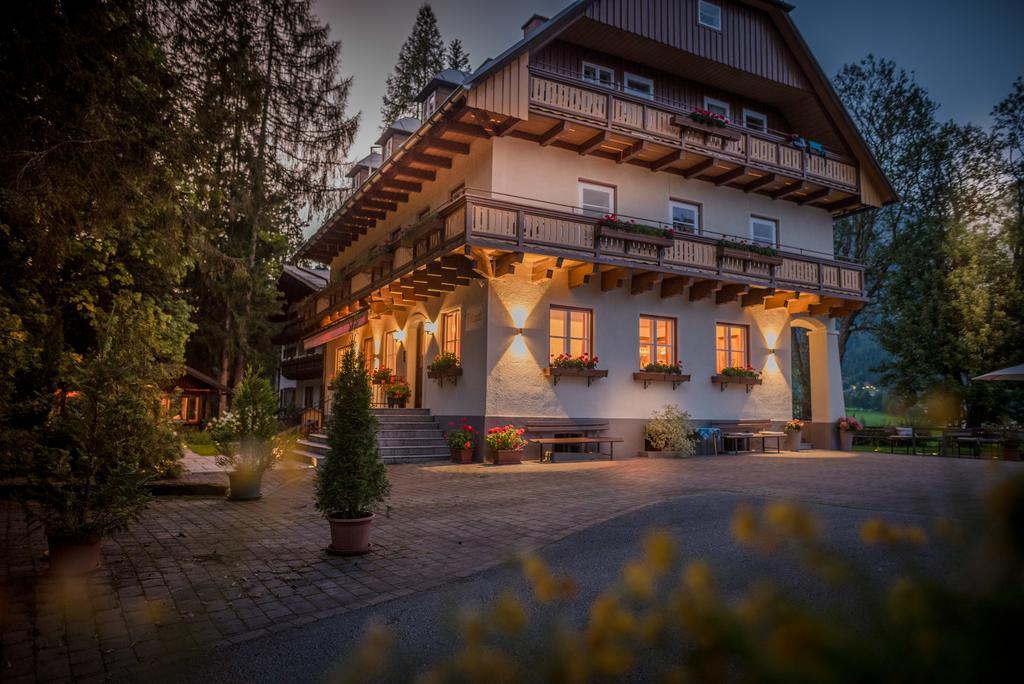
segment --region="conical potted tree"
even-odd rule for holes
[[[275,464],[278,451],[275,447],[274,440],[279,428],[277,417],[277,397],[271,384],[258,367],[248,367],[234,392],[232,411],[210,422],[208,430],[222,452],[217,458],[218,464],[229,469],[228,475],[230,483],[229,499],[237,501],[255,500],[261,497],[262,475]]]
[[[386,498],[390,490],[385,467],[380,458],[377,440],[377,420],[372,412],[370,380],[364,366],[362,356],[349,349],[344,353],[340,370],[334,381],[331,411],[327,430],[328,456],[319,466],[316,476],[316,507],[329,521],[331,532],[331,543],[326,550],[333,555],[357,555],[369,552],[373,509]]]

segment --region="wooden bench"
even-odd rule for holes
[[[602,436],[598,434],[609,429],[608,421],[600,420],[564,418],[553,418],[549,419],[535,419],[528,421],[525,427],[526,435],[530,442],[538,444],[541,449],[540,458],[541,462],[554,462],[554,451],[545,453],[544,446],[571,445],[586,448],[590,445],[596,445],[597,453],[604,455],[601,451],[601,444],[609,444],[609,458],[613,459],[614,444],[624,442],[621,438]],[[594,453],[585,451],[582,453]]]
[[[776,450],[781,453],[781,440],[786,437],[784,432],[777,432],[769,430],[772,424],[770,420],[752,420],[713,421],[711,426],[721,430],[723,446],[724,451],[732,453],[739,452],[739,443],[756,439],[761,439],[762,451],[766,451],[767,440],[776,439]],[[733,443],[735,448],[730,452],[728,448],[730,439]]]

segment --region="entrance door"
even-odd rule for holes
[[[425,340],[424,325],[421,320],[416,327],[415,347],[414,386],[414,408],[422,408],[423,378],[423,361],[425,353]]]

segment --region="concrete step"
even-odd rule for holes
[[[447,452],[447,445],[443,443],[437,444],[408,445],[396,446],[380,446],[379,448],[382,455],[390,456],[407,455],[416,455],[424,453],[434,453]]]
[[[429,453],[414,455],[409,455],[387,456],[382,454],[382,461],[387,464],[396,464],[426,462],[449,461],[451,458],[450,452],[446,451],[444,453],[438,452]]]
[[[286,457],[293,461],[297,461],[306,465],[316,466],[320,460],[324,458],[325,454],[311,452],[309,451],[297,448],[289,452]]]
[[[378,417],[384,416],[403,415],[430,415],[429,409],[423,408],[388,409],[382,408],[371,410]]]
[[[426,415],[409,415],[404,414],[393,416],[378,416],[377,419],[379,425],[383,426],[395,424],[424,424],[435,425],[436,421],[432,416]]]
[[[438,434],[436,434],[426,436],[413,438],[406,437],[393,439],[379,436],[378,441],[379,446],[384,448],[408,446],[433,447],[447,448],[447,441]]]
[[[395,422],[391,423],[381,423],[379,426],[379,432],[397,430],[439,430],[438,426],[433,422]]]
[[[442,433],[436,428],[426,428],[422,429],[379,430],[378,434],[378,439],[399,439],[408,438],[413,439],[437,436]]]
[[[450,452],[442,431],[428,409],[373,409],[379,423],[378,442],[381,459],[385,464],[450,460]],[[299,440],[291,455],[295,459],[315,465],[329,456],[326,433],[321,432],[308,435],[306,439]]]

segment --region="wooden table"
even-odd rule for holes
[[[776,453],[781,453],[781,440],[786,437],[786,432],[767,431],[763,431],[754,435],[754,438],[760,438],[762,442],[762,452],[767,454],[766,443],[767,439],[772,439],[773,437],[776,441]]]
[[[614,443],[620,443],[624,441],[622,438],[606,437],[563,437],[559,438],[539,438],[529,440],[541,444],[542,450],[541,462],[554,462],[554,452],[547,452],[551,454],[550,460],[547,458],[543,449],[544,445],[585,445],[596,444],[598,450],[596,453],[603,455],[600,449],[600,445],[605,444],[609,444],[609,459],[613,460]],[[596,452],[583,452],[586,453],[594,453]]]

